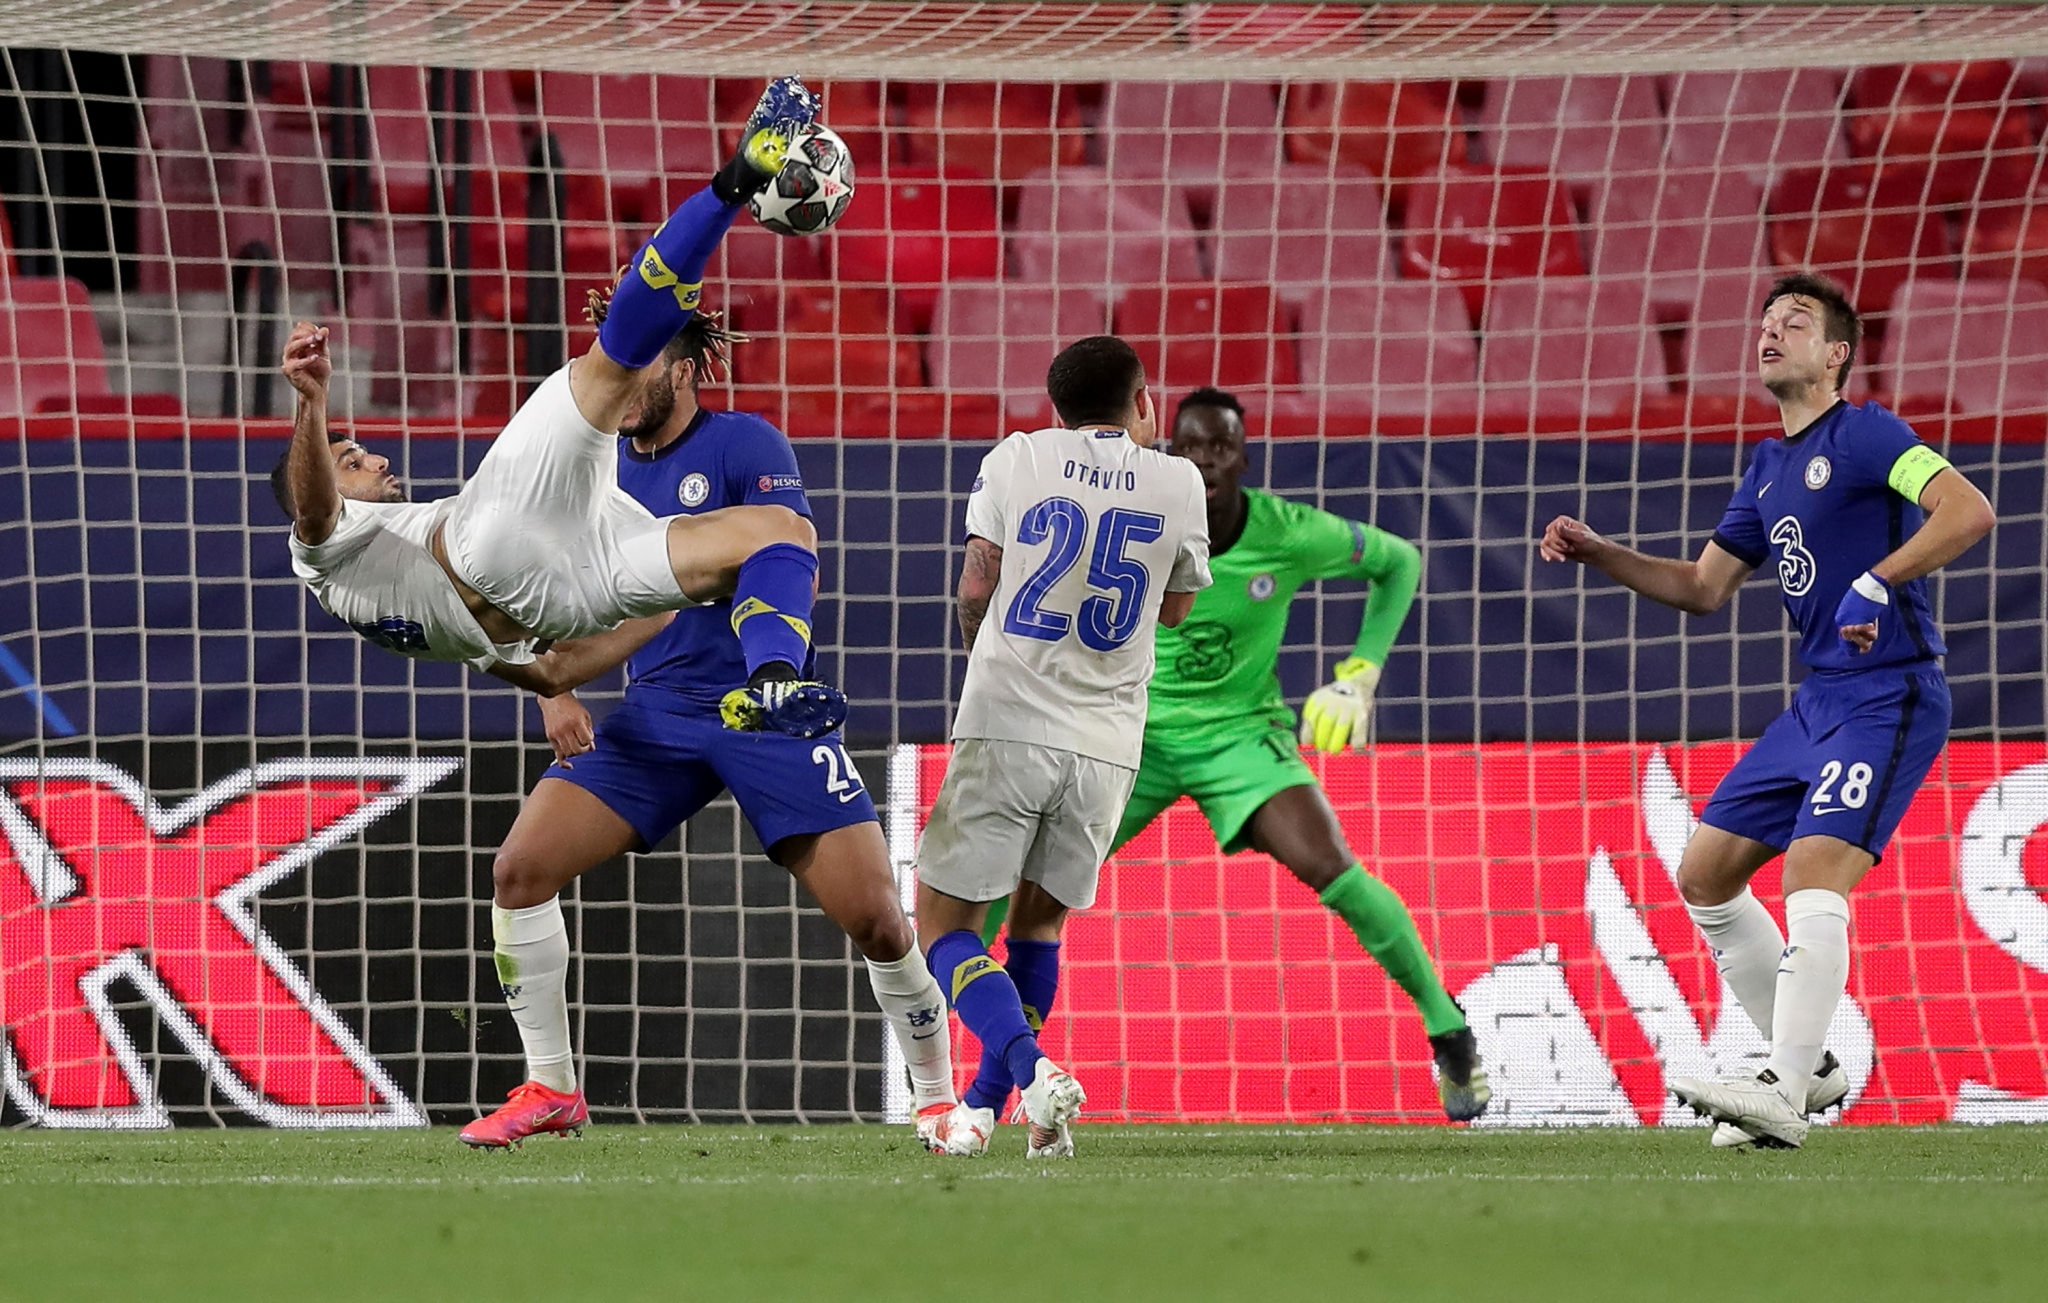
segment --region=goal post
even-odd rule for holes
[[[395,461],[418,499],[452,493],[525,393],[589,342],[577,308],[726,153],[764,78],[794,68],[814,81],[857,162],[853,209],[825,237],[780,240],[742,218],[708,275],[706,300],[749,337],[706,403],[763,412],[791,434],[824,543],[820,660],[855,700],[847,741],[880,809],[906,903],[962,674],[951,595],[964,493],[993,438],[1047,421],[1043,371],[1061,342],[1109,329],[1137,344],[1165,409],[1202,384],[1238,394],[1252,435],[1250,484],[1390,529],[1423,551],[1423,588],[1386,668],[1369,752],[1315,762],[1353,852],[1401,892],[1478,1026],[1506,1124],[1663,1124],[1662,1078],[1735,1068],[1756,1055],[1674,893],[1676,854],[1713,782],[1783,705],[1796,669],[1776,593],[1760,579],[1718,620],[1690,620],[1534,560],[1533,537],[1563,511],[1658,554],[1696,555],[1775,410],[1753,380],[1754,321],[1773,275],[1816,266],[1847,284],[1869,325],[1848,394],[1894,407],[1994,498],[2001,528],[1935,581],[1956,701],[1955,743],[1858,902],[1853,1007],[1836,1030],[1860,1123],[2048,1118],[2048,921],[2040,853],[2048,803],[2041,574],[2048,569],[2048,29],[2033,5],[1527,4],[598,3],[594,0],[173,0],[133,6],[60,2],[0,12],[0,1121],[88,1127],[207,1121],[393,1126],[465,1120],[518,1082],[518,1044],[488,964],[490,857],[548,758],[534,706],[467,670],[399,662],[322,614],[292,575],[268,478],[289,433],[275,357],[294,319],[334,326],[336,425]],[[1438,1117],[1425,1046],[1401,996],[1307,891],[1259,856],[1220,857],[1199,814],[1182,804],[1111,862],[1100,909],[1075,920],[1053,1041],[1108,1118],[1422,1122]],[[667,844],[571,889],[573,1031],[598,1121],[900,1119],[909,1102],[856,956],[721,799]],[[1353,642],[1363,594],[1332,582],[1298,598],[1278,673],[1297,705]],[[616,675],[584,695],[600,716],[620,699]]]

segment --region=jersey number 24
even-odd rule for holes
[[[1047,642],[1059,642],[1072,631],[1088,649],[1104,652],[1116,650],[1133,636],[1140,624],[1151,575],[1143,563],[1124,555],[1130,546],[1155,541],[1164,534],[1165,520],[1158,514],[1113,507],[1102,515],[1089,549],[1090,521],[1086,510],[1073,499],[1055,497],[1041,501],[1024,512],[1017,526],[1017,542],[1027,545],[1051,543],[1046,556],[1013,597],[1002,620],[1005,633]],[[1041,609],[1047,595],[1079,561],[1084,550],[1089,550],[1088,583],[1095,593],[1081,602],[1074,616]]]

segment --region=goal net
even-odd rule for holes
[[[489,968],[490,859],[549,755],[533,704],[486,678],[386,656],[319,611],[292,575],[267,476],[287,443],[290,396],[274,362],[292,320],[334,328],[336,425],[394,461],[417,499],[451,493],[525,393],[589,343],[577,309],[723,156],[765,76],[803,71],[857,158],[857,198],[830,235],[781,240],[742,219],[707,277],[707,299],[750,336],[706,404],[764,412],[792,435],[824,543],[821,658],[856,701],[847,740],[880,807],[906,892],[963,671],[950,598],[966,486],[994,437],[1047,422],[1043,372],[1059,343],[1109,329],[1135,342],[1165,403],[1215,384],[1247,407],[1253,485],[1389,529],[1422,549],[1423,589],[1381,682],[1372,748],[1314,763],[1356,856],[1405,897],[1482,1038],[1502,1124],[1663,1124],[1663,1079],[1738,1069],[1760,1054],[1674,891],[1678,853],[1712,784],[1784,705],[1797,668],[1773,587],[1759,578],[1722,617],[1690,620],[1534,558],[1533,537],[1560,512],[1661,554],[1697,554],[1755,442],[1778,430],[1751,356],[1763,288],[1786,269],[1820,268],[1846,283],[1869,323],[1849,395],[1898,409],[1998,503],[2001,528],[1936,581],[1956,706],[1955,741],[1858,900],[1851,996],[1829,1042],[1852,1073],[1851,1122],[2048,1118],[2048,751],[2043,690],[2048,408],[2048,31],[2031,5],[625,4],[584,0],[169,0],[7,7],[0,30],[0,1120],[74,1127],[189,1121],[358,1126],[465,1120],[520,1080],[519,1044]],[[1093,1116],[1142,1120],[1426,1121],[1440,1117],[1421,1028],[1403,998],[1308,891],[1259,855],[1221,856],[1199,811],[1180,804],[1111,861],[1100,907],[1073,920],[1048,1048],[1087,1083]],[[721,798],[662,847],[591,874],[570,891],[573,1032],[598,1121],[901,1117],[906,1098],[855,956]],[[1362,593],[1332,582],[1298,598],[1278,673],[1297,704],[1352,645]],[[620,694],[616,674],[582,694],[600,718]]]

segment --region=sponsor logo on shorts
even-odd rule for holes
[[[701,473],[693,472],[684,478],[679,487],[678,494],[681,504],[687,507],[699,507],[708,499],[710,488],[707,477]]]
[[[1817,455],[1808,462],[1804,474],[1804,481],[1809,490],[1818,490],[1824,487],[1831,478],[1832,468],[1829,459],[1823,455]]]
[[[970,493],[980,492],[985,487],[985,477],[978,475],[973,481],[970,488]]]
[[[771,475],[764,474],[757,480],[757,488],[759,492],[802,491],[803,484],[800,476],[791,474]]]
[[[1276,581],[1270,573],[1263,573],[1253,577],[1248,583],[1248,594],[1252,600],[1262,602],[1272,597],[1276,589]]]

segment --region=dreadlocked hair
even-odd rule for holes
[[[698,380],[729,378],[732,345],[749,342],[750,336],[724,325],[724,312],[700,308],[666,346],[662,355],[663,363],[689,361]],[[602,326],[610,307],[610,290],[593,288],[587,291],[583,316],[593,327]],[[628,269],[620,268],[621,279]]]

